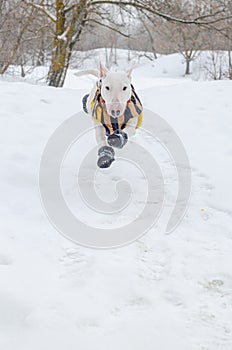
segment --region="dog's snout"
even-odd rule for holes
[[[115,117],[116,116],[120,116],[120,110],[119,109],[115,110],[112,109],[111,111],[111,115]]]

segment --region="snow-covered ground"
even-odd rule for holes
[[[1,198],[0,205],[0,350],[61,350],[65,349],[102,350],[155,350],[232,350],[232,212],[231,197],[232,117],[231,81],[192,81],[181,77],[179,61],[174,57],[160,59],[159,64],[145,63],[134,71],[133,80],[145,107],[162,116],[174,129],[184,144],[192,166],[192,194],[188,212],[179,227],[170,236],[164,233],[165,223],[159,222],[141,239],[123,248],[108,250],[96,250],[78,246],[59,235],[51,225],[42,209],[38,186],[38,174],[41,155],[48,139],[55,129],[66,119],[80,110],[82,96],[89,91],[94,78],[90,77],[76,78],[70,70],[65,88],[59,89],[19,82],[0,80],[0,156],[1,160],[0,187]],[[120,176],[120,167],[112,167],[108,173],[111,178]],[[77,171],[74,162],[67,172],[67,180]],[[133,184],[139,178],[128,167],[129,176]],[[66,180],[67,192],[71,197],[73,181]],[[137,139],[142,142],[142,134],[138,132]],[[167,175],[172,180],[166,161]]]
[[[130,51],[130,58],[132,63],[140,67],[144,66],[145,71],[146,86],[148,86],[148,77],[146,73],[149,65],[155,69],[150,70],[151,76],[149,74],[149,77],[164,78],[183,78],[185,74],[185,61],[183,56],[178,53],[167,55],[158,55],[158,59],[152,62],[153,55],[149,53],[136,51]],[[196,55],[195,59],[190,63],[190,72],[192,73],[184,78],[196,81],[201,80],[219,80],[219,77],[225,80],[228,75],[228,53],[225,51],[199,51]],[[85,52],[74,52],[67,78],[64,86],[72,88],[76,85],[76,77],[72,74],[79,69],[91,69],[98,66],[100,60],[105,63],[106,57],[106,51],[102,49],[98,49]],[[26,75],[25,78],[21,78],[21,66],[10,66],[5,75],[0,79],[8,81],[25,81],[34,84],[46,85],[46,77],[48,70],[48,66],[40,66],[33,68],[30,66],[25,66],[24,69]],[[128,50],[117,49],[117,66],[114,62],[114,57],[111,57],[110,53],[110,49],[107,49],[108,62],[111,58],[112,63],[110,68],[117,69],[119,66],[122,70],[128,67]]]

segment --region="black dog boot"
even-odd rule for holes
[[[111,135],[109,135],[107,140],[108,144],[112,147],[118,148],[122,148],[127,142],[128,140],[128,136],[124,131],[118,130]]]
[[[88,114],[87,104],[87,100],[89,96],[89,94],[88,94],[84,96],[82,100],[82,103],[84,112]]]
[[[115,153],[112,147],[107,146],[103,146],[98,150],[98,154],[99,158],[97,163],[98,167],[102,168],[106,168],[110,167],[110,166],[115,159],[114,158]]]

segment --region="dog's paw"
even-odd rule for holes
[[[89,95],[90,94],[86,94],[83,98],[82,100],[83,110],[84,112],[88,114],[89,113],[88,110],[87,106],[87,102]]]
[[[102,146],[98,151],[98,157],[99,155],[98,161],[97,163],[98,167],[102,168],[106,168],[110,167],[110,166],[115,159],[114,158],[115,153],[112,147],[106,146]]]
[[[108,136],[107,141],[108,143],[111,147],[120,148],[124,147],[128,140],[128,135],[123,131],[119,130],[115,132],[112,135]]]

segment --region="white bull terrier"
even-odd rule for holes
[[[77,76],[88,74],[92,74],[98,77],[99,79],[89,94],[84,96],[83,101],[83,108],[85,112],[91,115],[95,123],[95,130],[96,140],[100,147],[98,153],[99,158],[97,163],[100,168],[108,168],[114,160],[115,153],[113,148],[120,148],[124,147],[128,140],[128,136],[130,137],[134,135],[137,128],[141,125],[142,119],[142,105],[131,83],[131,77],[132,67],[126,72],[111,72],[100,63],[100,70],[89,70],[76,73]]]

